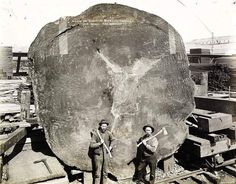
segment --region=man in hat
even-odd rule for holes
[[[109,124],[107,120],[102,119],[99,123],[99,127],[98,129],[91,132],[91,136],[90,149],[92,149],[92,153],[94,177],[95,184],[101,184],[99,183],[107,184],[107,180],[108,170],[107,171],[108,163],[108,157],[111,157],[111,151],[113,147],[114,139],[112,133],[107,130],[107,128]]]
[[[141,143],[137,151],[137,165],[136,172],[134,178],[135,181],[137,181],[137,183],[141,183],[141,182],[150,184],[154,184],[155,178],[155,173],[157,162],[156,150],[158,146],[158,142],[156,137],[154,135],[153,137],[154,127],[150,125],[145,125],[143,128],[145,135],[140,138],[138,142],[138,144]],[[150,169],[150,180],[148,181],[145,179],[146,173],[147,175],[146,168],[148,165]]]

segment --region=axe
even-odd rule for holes
[[[109,149],[105,143],[104,141],[103,144],[108,153],[110,157],[111,159],[112,157],[111,153]],[[101,141],[102,140],[103,140],[100,134],[99,135],[99,131],[97,129],[97,133]]]
[[[167,135],[168,133],[165,127],[164,127],[160,130],[154,135],[144,140],[146,140],[146,141],[150,140],[158,135],[159,135],[162,131],[164,135]],[[136,146],[138,147],[143,143],[141,142]]]

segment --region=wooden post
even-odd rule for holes
[[[23,89],[21,93],[21,119],[24,120],[30,117],[30,103],[31,93],[29,89]]]
[[[17,64],[16,73],[18,74],[20,70],[20,68],[21,56],[18,56]]]
[[[164,172],[169,172],[174,170],[175,159],[173,155],[167,158],[163,161],[163,166]]]

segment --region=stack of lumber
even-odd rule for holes
[[[21,85],[27,85],[25,77],[20,79],[14,80],[0,80],[0,134],[4,134],[13,131],[15,126],[5,126],[5,125],[13,123],[18,122],[21,120],[20,115],[21,110],[21,106],[19,102],[19,90]],[[33,106],[32,104],[30,108],[31,110],[31,114],[33,115],[35,111]]]
[[[17,101],[17,97],[18,93],[17,92],[19,88],[19,86],[23,83],[25,83],[25,81],[24,79],[21,79],[17,80],[0,80],[0,103],[16,103]]]
[[[29,125],[28,123],[24,122],[22,122],[21,115],[20,110],[21,112],[21,108],[19,104],[8,104],[4,103],[6,104],[0,104],[0,134],[6,134],[11,132],[14,131],[16,127],[28,127]],[[34,105],[32,105],[31,104],[30,109],[31,118],[36,117]]]

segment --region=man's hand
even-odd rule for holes
[[[113,147],[112,148],[110,145],[109,150],[112,151]]]
[[[104,142],[104,140],[102,138],[100,144],[101,142],[101,146]]]
[[[143,145],[147,146],[145,145],[147,144],[146,140],[142,140]]]

